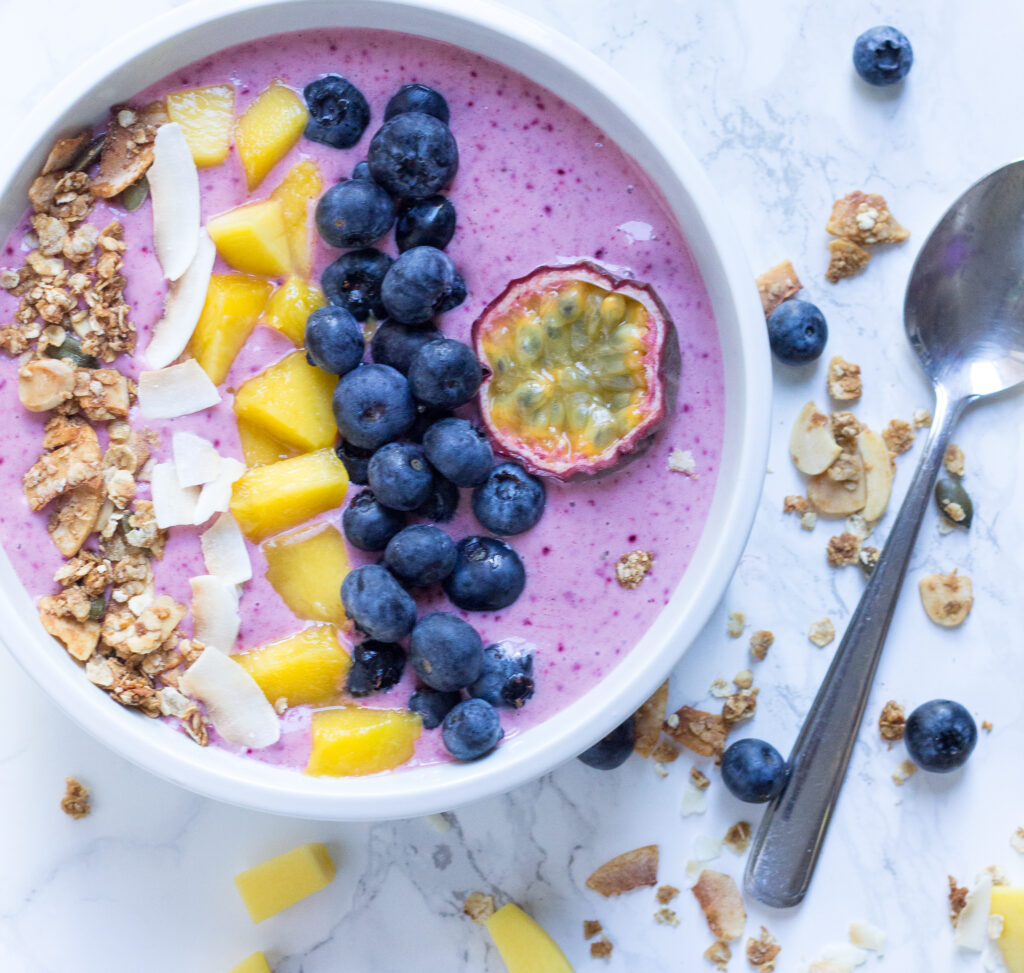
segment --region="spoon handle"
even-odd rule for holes
[[[931,430],[914,477],[878,560],[791,753],[787,783],[781,794],[768,806],[753,843],[745,875],[745,888],[755,899],[777,908],[799,905],[807,891],[850,758],[892,615],[923,515],[954,426],[967,400],[951,400],[945,388],[939,385]]]

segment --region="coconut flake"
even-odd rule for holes
[[[139,412],[145,418],[174,418],[198,412],[218,404],[222,400],[216,387],[195,359],[188,359],[179,364],[153,371],[144,371],[139,375],[138,390]]]
[[[198,487],[181,487],[174,463],[160,463],[153,466],[151,478],[151,489],[154,513],[158,527],[165,528],[193,523],[196,506],[200,492]]]
[[[221,471],[221,457],[211,442],[205,438],[189,432],[177,431],[172,436],[172,452],[181,487],[200,486],[214,480]]]
[[[230,502],[232,485],[246,470],[245,464],[232,458],[223,458],[220,462],[220,471],[214,479],[203,486],[194,512],[194,523],[199,526],[215,513],[228,512]]]
[[[886,945],[886,932],[866,921],[856,921],[850,924],[849,934],[850,942],[856,946],[871,950],[880,954],[884,953]]]
[[[200,540],[205,561],[208,572],[228,584],[240,584],[252,579],[252,569],[244,538],[235,518],[229,513],[222,513],[214,522],[212,526],[201,535]]]
[[[203,575],[189,579],[192,590],[192,610],[194,625],[194,637],[205,644],[229,653],[236,642],[240,626],[240,618],[238,610],[238,592],[236,587],[213,575]]]
[[[990,910],[993,879],[991,874],[983,873],[979,878],[975,887],[967,894],[964,907],[957,917],[954,942],[958,947],[979,953],[984,949],[987,938],[987,926]]]
[[[172,122],[161,125],[156,134],[153,149],[153,162],[148,173],[153,219],[155,251],[167,278],[174,282],[187,272],[196,255],[200,229],[200,195],[198,173],[183,130],[179,124]]]
[[[685,786],[680,809],[681,816],[685,817],[704,813],[707,808],[707,801],[705,792],[697,788],[691,781],[687,781]]]
[[[180,686],[187,693],[203,702],[216,731],[229,743],[257,749],[273,745],[280,738],[280,727],[277,715],[253,677],[237,662],[215,648],[207,647],[180,678]]]

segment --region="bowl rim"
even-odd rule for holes
[[[13,193],[37,172],[52,140],[69,128],[86,100],[113,102],[134,92],[118,90],[117,76],[156,60],[149,82],[207,53],[275,32],[274,15],[287,9],[287,31],[321,25],[377,28],[394,23],[404,32],[444,41],[454,23],[472,40],[446,41],[511,67],[506,54],[487,51],[488,43],[510,44],[524,59],[512,68],[569,101],[603,128],[601,115],[633,129],[651,158],[637,162],[664,196],[671,185],[670,207],[681,226],[709,294],[722,347],[726,397],[722,455],[712,502],[690,561],[671,598],[629,656],[636,665],[615,667],[616,680],[605,678],[560,712],[516,737],[485,760],[469,764],[448,764],[358,778],[313,778],[211,747],[198,749],[181,734],[151,729],[151,721],[115,705],[95,690],[68,655],[55,652],[5,552],[0,551],[0,604],[9,619],[0,638],[24,669],[73,720],[121,756],[160,777],[217,800],[271,813],[335,820],[387,820],[446,810],[501,793],[542,775],[576,755],[631,714],[661,683],[707,622],[730,581],[750,531],[761,494],[767,458],[771,405],[771,369],[763,315],[747,260],[717,194],[700,165],[670,123],[609,66],[574,41],[512,9],[483,0],[467,5],[457,0],[195,0],[146,23],[108,45],[55,86],[25,120],[8,144],[26,146],[25,154],[12,153],[0,174],[0,225],[13,225],[24,211],[24,196]],[[263,29],[175,61],[163,71],[163,61],[189,39],[234,23]],[[582,90],[571,100],[558,88],[582,83]],[[736,347],[727,348],[722,327],[730,333]]]

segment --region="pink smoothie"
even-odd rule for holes
[[[232,48],[179,70],[132,99],[140,105],[178,89],[229,82],[235,85],[239,113],[275,78],[297,89],[324,73],[341,73],[363,91],[372,107],[371,125],[357,146],[343,152],[302,139],[253,195],[264,197],[300,158],[318,162],[327,185],[350,174],[382,120],[386,101],[401,84],[417,80],[436,88],[447,98],[462,163],[449,193],[459,216],[455,237],[447,250],[468,283],[468,299],[438,321],[447,335],[467,341],[473,320],[508,281],[543,265],[590,257],[654,285],[675,320],[683,363],[677,406],[642,459],[601,480],[564,485],[548,480],[546,513],[534,529],[510,540],[527,568],[526,590],[514,605],[498,613],[465,613],[486,642],[518,638],[534,648],[536,693],[523,709],[500,711],[506,738],[538,725],[614,671],[666,604],[682,577],[701,534],[716,483],[722,444],[725,399],[721,351],[708,297],[681,230],[658,193],[634,161],[574,108],[512,70],[454,47],[394,32],[337,29],[286,34]],[[43,417],[28,415],[18,402],[15,361],[0,360],[0,407],[9,418],[0,465],[0,530],[5,548],[33,597],[56,590],[51,577],[63,560],[45,532],[46,515],[31,513],[22,494],[22,476],[39,455]],[[168,459],[172,430],[187,429],[211,439],[222,454],[242,458],[230,395],[243,381],[293,349],[278,333],[260,325],[238,358],[224,386],[222,404],[197,415],[147,424],[162,437],[157,459]],[[127,291],[142,352],[161,313],[166,286],[153,252],[149,203],[133,214],[100,203],[89,220],[100,227],[115,217],[125,226]],[[249,545],[255,577],[242,593],[240,651],[283,637],[303,627],[263,577],[266,565],[258,545]],[[164,559],[156,564],[156,590],[190,604],[189,577],[205,573],[196,528],[173,528]],[[199,172],[204,220],[249,199],[240,165],[234,151],[223,165]],[[309,710],[297,707],[283,717],[281,742],[253,757],[301,769],[309,753]],[[615,580],[615,562],[634,548],[654,554],[654,569],[638,588],[626,591]],[[361,700],[367,706],[402,707],[415,686],[410,672],[389,692]],[[424,731],[410,766],[446,759],[438,731]],[[445,528],[455,538],[480,532],[464,490],[459,513]],[[667,459],[674,447],[692,451],[699,478],[668,472]],[[20,266],[27,222],[7,240],[0,266]],[[418,596],[422,611],[452,608],[439,589]],[[321,243],[316,252],[316,275],[339,254]],[[0,322],[11,320],[17,301],[0,290]],[[119,367],[135,376],[145,362],[142,354]],[[378,559],[352,550],[355,565]],[[391,235],[378,245],[395,255]],[[337,510],[320,519],[338,523]]]

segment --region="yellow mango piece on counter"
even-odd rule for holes
[[[1003,916],[1003,928],[998,942],[1005,964],[1011,973],[1024,973],[1024,886],[994,885],[991,891],[990,914]]]
[[[234,407],[237,417],[262,430],[272,438],[303,451],[313,450],[333,445],[337,432],[332,407],[332,395],[338,379],[308,363],[304,352],[297,350],[244,383],[236,393]]]
[[[304,341],[306,320],[312,312],[326,305],[327,301],[320,289],[297,276],[292,275],[274,293],[267,304],[263,322],[279,331],[287,337],[298,347],[303,347]]]
[[[323,449],[248,470],[232,486],[231,510],[245,535],[251,540],[257,541],[301,523],[327,510],[339,507],[344,500],[348,484],[347,471],[332,449]]]
[[[310,221],[312,205],[322,192],[323,182],[318,165],[310,160],[304,160],[291,167],[279,186],[271,193],[271,198],[280,201],[291,251],[292,263],[298,273],[308,279],[312,270],[312,255]]]
[[[293,448],[281,443],[269,436],[262,430],[245,421],[240,419],[238,423],[239,438],[245,462],[248,467],[261,466],[294,456],[297,451]]]
[[[190,351],[214,384],[221,384],[225,379],[238,353],[249,337],[266,304],[273,288],[269,282],[243,274],[213,274],[210,280],[203,309],[190,342]]]
[[[308,112],[302,99],[295,91],[279,82],[274,82],[248,107],[238,120],[235,130],[235,141],[250,191],[257,187],[274,166],[282,159],[301,137],[308,119]]]
[[[224,161],[229,152],[231,131],[234,118],[235,91],[233,85],[215,85],[171,93],[166,97],[167,112],[171,121],[181,125],[195,165],[199,168],[216,166]]]
[[[331,701],[339,694],[351,664],[351,656],[342,647],[332,625],[316,625],[286,638],[246,652],[231,656],[250,673],[271,704],[285,698],[289,706],[322,704]]]
[[[264,955],[261,951],[252,954],[244,960],[230,969],[227,973],[273,973]]]
[[[310,843],[265,861],[235,876],[234,881],[252,921],[258,923],[278,913],[329,884],[335,876],[335,866],[325,846],[320,843]]]
[[[207,228],[221,258],[234,269],[247,273],[271,277],[286,276],[291,270],[290,250],[281,206],[277,201],[268,199],[242,205],[217,216],[207,222]]]
[[[340,586],[351,568],[345,543],[340,531],[332,525],[324,524],[311,529],[292,532],[273,539],[263,544],[262,549],[268,564],[266,578],[295,615],[300,618],[346,625],[346,616],[340,600]]]
[[[394,768],[404,763],[412,757],[422,726],[420,715],[406,710],[392,710],[363,707],[348,707],[314,712],[312,719],[312,749],[305,773],[316,776],[360,776]]]
[[[486,921],[486,925],[505,964],[509,973],[573,973],[573,968],[556,942],[536,921],[515,904],[508,904],[494,912]]]

